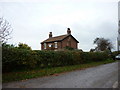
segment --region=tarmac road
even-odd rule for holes
[[[3,88],[112,88],[113,84],[117,81],[118,81],[118,62],[113,63],[107,64],[106,64],[95,67],[84,69],[86,70],[78,70],[74,71],[61,74],[57,75],[50,76],[39,78],[30,79],[25,81],[21,81],[6,83],[3,84]]]

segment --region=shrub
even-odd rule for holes
[[[20,49],[32,50],[31,47],[26,44],[22,43],[19,43],[17,48]]]
[[[67,46],[63,48],[66,50],[74,50],[74,48]]]
[[[116,57],[119,53],[120,55],[120,51],[118,52],[119,51],[115,51],[111,53],[110,57],[115,60],[115,55]]]
[[[110,57],[108,55],[106,52],[88,52],[72,51],[46,51],[34,50],[30,50],[14,48],[3,48],[2,51],[2,60],[3,68],[3,72],[10,72],[16,70],[28,69],[41,68],[46,68],[62,66],[74,65],[86,63],[92,62],[96,62],[105,60]]]

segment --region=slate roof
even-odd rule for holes
[[[69,36],[71,36],[79,43],[71,34],[64,34],[66,35],[55,36],[57,37],[52,37],[47,39],[42,42],[41,43],[41,44],[44,43],[54,42],[61,41],[68,37]]]

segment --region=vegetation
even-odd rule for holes
[[[112,51],[110,50],[114,47],[113,46],[109,39],[100,38],[96,38],[94,41],[94,45],[95,44],[98,46],[94,49],[97,51],[105,51],[107,50]]]
[[[94,40],[94,44],[98,45],[97,46],[95,50],[101,51],[105,51],[107,52],[94,52],[94,49],[91,49],[91,52],[84,52],[81,50],[74,50],[73,48],[69,47],[65,47],[65,51],[48,51],[32,50],[31,47],[26,44],[22,43],[19,43],[18,46],[17,46],[6,44],[6,41],[11,38],[10,35],[12,33],[12,29],[10,24],[5,20],[2,18],[0,18],[0,50],[1,48],[1,41],[2,43],[2,68],[3,76],[2,74],[3,80],[3,82],[8,82],[12,81],[23,80],[31,78],[39,77],[43,76],[52,75],[58,73],[64,72],[91,67],[103,64],[113,62],[112,58],[114,58],[117,54],[115,51],[114,53],[110,55],[109,52],[106,51],[107,50],[111,51],[112,45],[110,41],[106,39],[102,38],[97,38]]]
[[[17,48],[20,49],[32,50],[31,47],[26,44],[22,43],[19,43]]]
[[[9,45],[4,43],[3,45],[2,43],[2,60],[3,82],[7,82],[12,81],[21,80],[38,77],[55,74],[55,73],[59,73],[63,72],[70,71],[78,69],[82,69],[85,68],[102,64],[107,63],[113,62],[112,58],[116,55],[117,55],[118,52],[115,52],[110,55],[108,52],[83,52],[75,50],[56,51],[49,51],[31,50],[30,48],[26,48],[26,47],[30,47],[27,45],[25,45],[25,48],[23,48],[18,48],[22,46],[15,47],[14,45]],[[23,45],[24,47],[24,44],[22,44]]]
[[[112,52],[112,53],[110,57],[114,60],[115,60],[115,55],[116,57],[119,53],[120,55],[120,51],[116,51]]]
[[[9,39],[11,38],[10,35],[12,32],[12,28],[9,22],[3,18],[0,18],[0,43],[4,43]]]
[[[63,49],[68,50],[74,50],[74,48],[67,46]]]
[[[15,48],[15,46],[13,44],[9,45],[11,44],[2,43],[2,48]]]
[[[39,69],[46,68],[55,67],[64,66],[75,65],[87,63],[94,62],[103,61],[107,59],[111,58],[107,52],[87,52],[73,51],[75,50],[71,51],[45,51],[24,49],[20,49],[15,47],[16,48],[9,48],[3,47],[2,50],[2,62],[3,72],[10,72],[14,71],[18,70],[17,71],[26,69],[27,71],[28,69],[41,68]],[[12,47],[14,46],[10,46],[8,47]]]
[[[94,62],[85,64],[75,65],[68,66],[58,67],[45,68],[43,69],[38,68],[31,70],[25,70],[17,72],[4,73],[2,76],[3,78],[3,83],[6,82],[14,81],[23,80],[27,80],[27,79],[39,77],[51,75],[56,75],[54,76],[59,75],[59,73],[67,72],[70,71],[84,69],[90,67],[97,66],[98,65],[110,63],[115,61],[110,59],[109,59],[104,61],[98,62]]]

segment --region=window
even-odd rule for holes
[[[46,43],[44,43],[44,49],[46,49]]]
[[[57,48],[57,42],[55,42],[55,48]]]
[[[47,45],[50,47],[52,47],[52,44]]]

